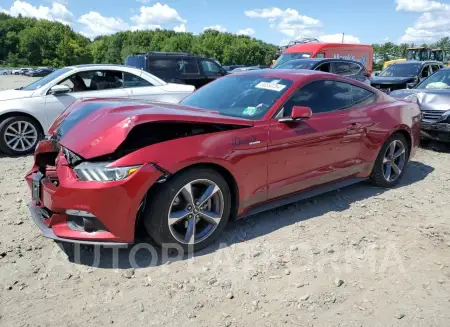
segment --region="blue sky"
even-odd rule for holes
[[[91,37],[101,34],[109,34],[119,31],[131,29],[153,29],[158,27],[196,33],[200,33],[207,27],[227,32],[245,34],[276,44],[282,44],[299,37],[314,37],[331,42],[341,40],[340,33],[345,32],[347,43],[381,43],[388,40],[395,43],[404,42],[432,42],[444,36],[450,36],[450,1],[412,0],[380,0],[376,1],[334,0],[226,0],[55,0],[0,0],[0,11],[7,12],[14,16],[21,15],[60,21],[69,25],[75,30]]]

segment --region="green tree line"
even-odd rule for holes
[[[264,65],[270,64],[278,48],[277,46],[246,36],[209,30],[197,35],[166,30],[129,31],[116,33],[112,35],[98,37],[92,41],[61,23],[22,17],[13,17],[0,12],[0,64],[15,66],[36,66],[40,65],[58,67],[86,63],[123,63],[126,57],[131,54],[152,51],[179,51],[193,53],[216,59],[223,64]],[[415,44],[396,44],[388,42],[383,44],[374,44],[375,69],[379,69],[384,61],[404,57],[405,49]],[[450,40],[447,36],[431,46],[450,50]]]

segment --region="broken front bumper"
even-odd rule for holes
[[[134,242],[136,222],[136,218],[143,199],[150,188],[163,174],[151,164],[144,165],[134,174],[128,178],[120,181],[106,182],[79,181],[73,170],[67,163],[63,154],[59,153],[56,166],[47,165],[45,169],[42,169],[42,164],[35,164],[32,169],[25,177],[27,183],[31,191],[32,202],[28,205],[33,222],[42,230],[44,236],[61,242],[106,245],[120,245]],[[34,157],[39,161],[39,155]]]
[[[421,126],[421,137],[427,139],[435,140],[445,142],[450,142],[450,124],[442,122],[443,123],[429,123],[422,121]]]

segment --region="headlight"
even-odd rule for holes
[[[83,162],[74,168],[75,173],[78,178],[83,181],[97,181],[102,182],[123,180],[127,178],[137,171],[141,166],[139,165],[135,166],[123,167],[107,167],[112,162],[95,163]]]

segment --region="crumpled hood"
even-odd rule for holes
[[[11,100],[12,100],[31,97],[33,93],[33,91],[28,91],[18,90],[10,89],[12,90],[8,90],[0,91],[0,101]]]
[[[396,98],[405,98],[412,94],[416,94],[418,103],[422,111],[423,110],[431,110],[446,111],[450,110],[450,90],[436,89],[406,89],[402,90],[397,90],[390,93],[389,95]]]
[[[53,124],[49,130],[49,134],[54,135],[59,141],[61,145],[86,159],[92,158],[113,153],[125,139],[134,126],[146,123],[157,122],[183,122],[221,124],[241,126],[253,126],[253,122],[249,120],[224,116],[217,112],[192,108],[180,105],[152,102],[146,102],[120,99],[93,99],[80,101],[64,112]]]
[[[373,84],[390,85],[397,84],[401,84],[405,83],[412,82],[414,81],[414,77],[378,77],[380,76],[371,78],[371,83]]]

